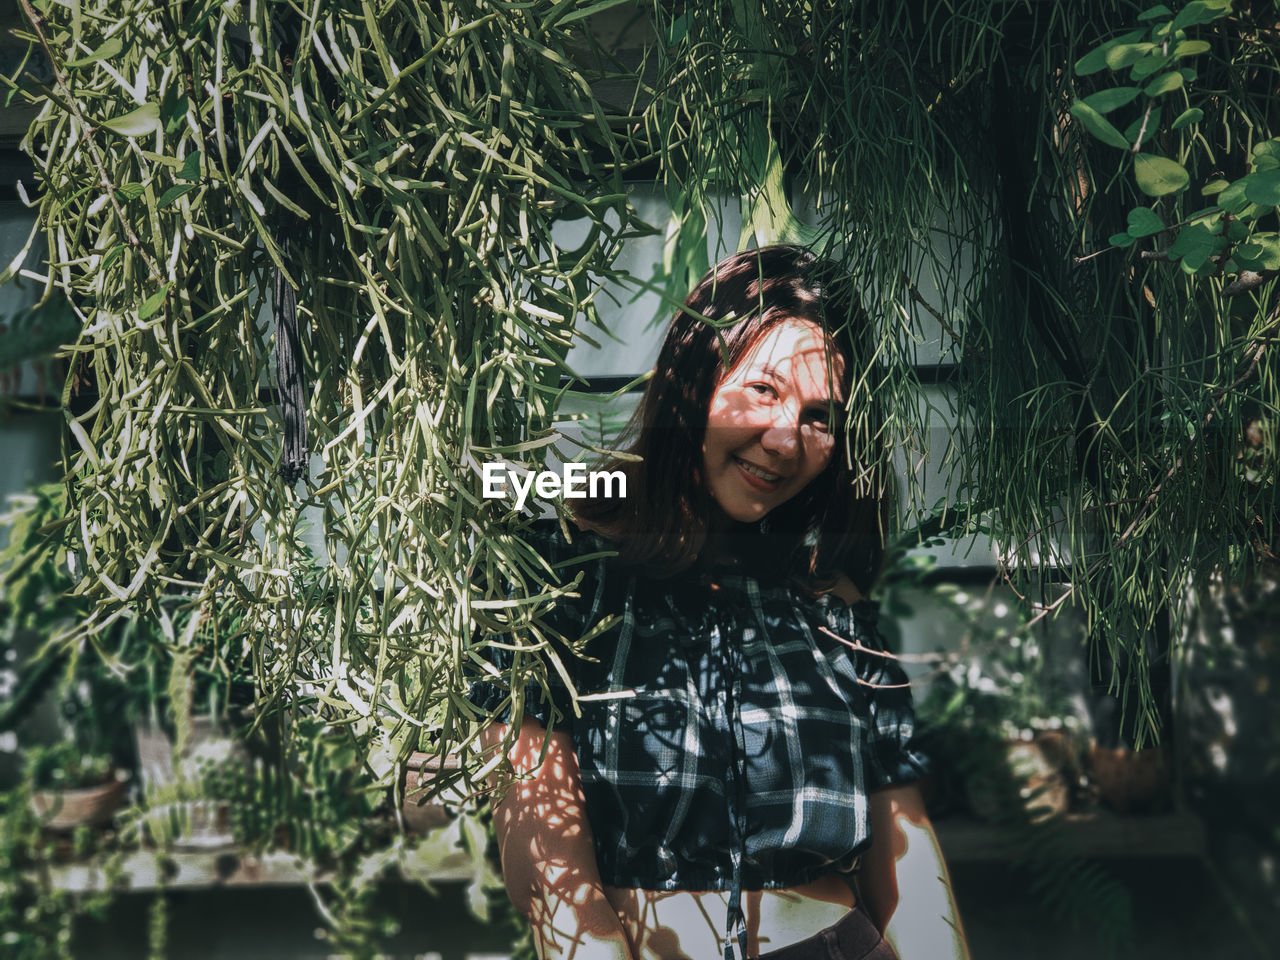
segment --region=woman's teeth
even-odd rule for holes
[[[781,476],[766,472],[736,457],[735,461],[748,472],[768,482],[775,482],[781,479]]]

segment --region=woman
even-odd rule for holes
[[[875,608],[862,600],[877,571],[887,510],[883,459],[858,471],[846,460],[843,410],[856,411],[855,449],[874,449],[880,437],[863,315],[832,288],[832,266],[797,247],[773,246],[729,257],[698,284],[670,326],[642,404],[628,429],[632,459],[609,465],[629,474],[626,499],[578,501],[567,536],[553,521],[536,524],[529,540],[565,583],[581,573],[576,600],[559,604],[543,622],[573,643],[610,615],[612,627],[586,641],[586,660],[563,653],[581,713],[557,676],[549,703],[537,686],[510,692],[488,681],[476,684],[472,699],[506,723],[513,705],[525,713],[509,758],[521,775],[494,809],[506,890],[531,922],[541,957],[640,959],[726,957],[936,960],[967,955],[946,872],[915,783],[924,768],[909,746],[912,717],[907,681],[875,630]],[[487,731],[487,746],[501,742],[502,728]],[[507,666],[512,650],[485,654]]]

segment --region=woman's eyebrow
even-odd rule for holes
[[[761,367],[762,372],[776,379],[784,384],[789,384],[789,379],[769,363],[764,363]]]

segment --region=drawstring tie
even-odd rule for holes
[[[738,953],[737,960],[746,960],[748,935],[742,903],[742,874],[746,853],[746,806],[745,745],[743,741],[739,700],[741,686],[736,654],[740,654],[740,643],[728,643],[722,632],[720,636],[722,673],[726,683],[726,712],[731,734],[730,743],[729,782],[726,800],[733,833],[734,844],[730,852],[732,876],[727,908],[723,960],[735,960],[733,948],[736,942]],[[740,633],[730,614],[730,636],[737,638]]]

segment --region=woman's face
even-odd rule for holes
[[[835,446],[829,423],[830,403],[843,405],[843,397],[831,393],[840,389],[841,359],[827,348],[822,329],[810,321],[791,319],[778,323],[761,336],[717,387],[711,401],[703,450],[704,475],[712,498],[731,519],[742,522],[757,521],[799,493],[827,466]]]

